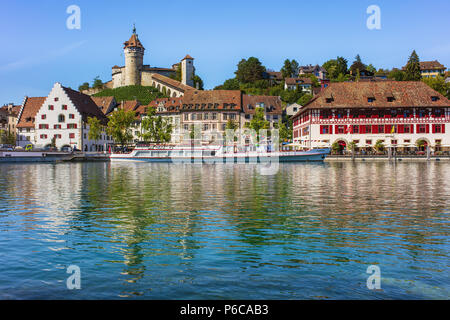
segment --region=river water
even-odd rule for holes
[[[275,175],[261,175],[256,165],[235,164],[195,165],[132,163],[0,164],[0,299],[320,299],[450,299],[449,259],[450,165],[445,163],[336,163],[318,164],[281,164]],[[369,290],[366,284],[369,265],[379,266],[381,273],[381,290]],[[81,290],[69,290],[66,283],[70,264],[80,267]]]

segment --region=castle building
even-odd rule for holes
[[[448,99],[420,81],[380,81],[372,82],[352,82],[332,83],[304,106],[292,117],[293,123],[293,135],[294,143],[304,149],[325,147],[329,147],[336,143],[344,149],[351,143],[355,145],[356,149],[370,151],[379,139],[384,146],[413,152],[417,147],[423,150],[430,146],[433,151],[450,151],[450,103]]]
[[[117,66],[112,67],[112,80],[104,85],[109,88],[115,88],[132,85],[153,86],[157,88],[171,97],[178,97],[183,96],[186,91],[194,88],[194,82],[193,78],[195,75],[194,58],[187,54],[180,62],[175,64],[170,68],[151,67],[150,65],[144,65],[144,57],[145,49],[140,40],[134,28],[130,39],[124,43],[125,66]],[[181,67],[181,82],[170,78],[174,76]]]

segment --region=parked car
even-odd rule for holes
[[[73,147],[65,146],[61,148],[61,151],[64,152],[71,152],[73,151],[72,148]]]
[[[28,144],[25,146],[25,150],[28,151],[32,151],[33,149],[33,145],[32,144]]]
[[[46,146],[45,148],[44,146],[44,151],[57,151],[57,148],[50,146]]]

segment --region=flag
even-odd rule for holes
[[[394,134],[395,132],[395,125],[392,125],[391,134]]]

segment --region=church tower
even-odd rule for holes
[[[194,87],[194,82],[193,78],[195,74],[195,69],[193,63],[194,58],[188,55],[186,55],[186,57],[181,61],[182,79],[182,83],[189,86]]]
[[[134,85],[141,85],[141,72],[143,65],[143,58],[145,49],[138,38],[138,36],[136,33],[136,27],[133,28],[133,33],[129,40],[124,43],[125,67],[125,86]]]

